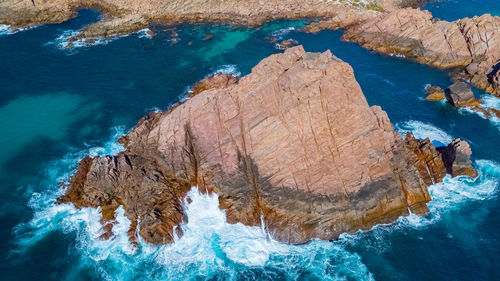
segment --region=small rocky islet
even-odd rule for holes
[[[283,242],[298,244],[317,238],[328,240],[338,238],[340,234],[370,228],[376,224],[390,222],[409,213],[425,214],[430,197],[427,186],[441,181],[446,174],[476,176],[470,161],[471,151],[467,142],[457,139],[446,146],[436,148],[429,139],[418,140],[409,133],[403,138],[394,129],[387,115],[379,106],[368,106],[350,66],[329,53],[308,53],[293,40],[279,45],[286,52],[268,57],[254,67],[252,73],[240,79],[229,75],[217,74],[197,83],[188,99],[165,111],[147,114],[121,141],[126,150],[115,156],[102,156],[83,159],[58,203],[71,203],[78,207],[100,207],[105,238],[111,237],[115,210],[122,205],[131,223],[130,240],[136,240],[135,229],[140,229],[139,235],[148,242],[156,244],[170,243],[183,233],[179,225],[187,221],[182,202],[193,185],[206,192],[218,194],[220,207],[226,211],[228,222],[254,226],[264,224],[273,238]],[[453,71],[461,80],[444,91],[434,88],[429,99],[438,100],[444,97],[454,106],[473,106],[478,111],[483,110],[471,94],[469,83],[494,95],[500,95],[500,17],[486,15],[449,22],[436,19],[428,12],[417,8],[421,1],[379,0],[363,3],[310,0],[306,1],[225,1],[223,5],[216,1],[73,1],[69,0],[37,1],[6,0],[0,3],[0,24],[7,24],[13,29],[40,24],[63,22],[75,16],[80,7],[96,7],[106,14],[99,22],[84,27],[68,40],[95,39],[134,32],[155,23],[232,22],[252,26],[274,19],[318,18],[303,29],[309,32],[341,28],[345,30],[344,39],[380,53],[403,56],[414,61]]]
[[[66,194],[58,199],[58,203],[72,203],[77,207],[101,207],[105,226],[112,219],[115,209],[122,205],[126,216],[131,220],[130,239],[136,240],[135,231],[138,226],[140,236],[152,244],[172,243],[175,235],[182,236],[180,224],[187,221],[182,202],[193,185],[205,192],[218,194],[220,207],[225,210],[228,222],[253,226],[264,224],[275,240],[296,244],[305,243],[315,238],[336,239],[340,234],[370,228],[376,224],[392,222],[398,217],[412,212],[423,215],[427,212],[426,203],[431,200],[427,186],[441,181],[446,174],[476,176],[470,161],[471,150],[467,142],[457,139],[446,146],[436,148],[429,139],[417,140],[410,132],[404,138],[395,131],[386,113],[378,106],[369,106],[350,66],[330,53],[309,53],[299,46],[266,58],[253,68],[250,74],[239,79],[229,75],[217,74],[202,81],[193,87],[194,91],[187,100],[163,112],[153,112],[142,118],[130,132],[119,140],[126,148],[116,156],[101,156],[83,159],[70,182]],[[112,223],[107,230],[111,234]]]

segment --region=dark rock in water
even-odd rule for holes
[[[264,222],[267,230],[274,239],[289,243],[305,243],[314,238],[329,240],[337,238],[340,234],[369,228],[379,223],[389,223],[410,211],[423,215],[427,210],[426,202],[431,200],[427,188],[430,184],[441,181],[447,170],[441,156],[429,140],[417,140],[410,134],[404,139],[394,129],[386,113],[378,106],[369,106],[354,76],[352,68],[330,53],[307,53],[299,45],[264,59],[249,74],[233,84],[228,76],[217,75],[189,99],[164,112],[148,114],[125,136],[120,139],[126,150],[115,156],[99,156],[82,160],[75,175],[71,179],[66,194],[59,199],[59,203],[72,202],[77,207],[101,207],[104,222],[113,218],[111,212],[121,205],[132,224],[129,233],[132,237],[139,226],[141,236],[148,242],[159,244],[172,242],[175,234],[182,235],[179,225],[186,220],[182,203],[189,189],[194,186],[205,192],[213,192],[219,194],[219,207],[224,209],[228,222],[256,226]],[[461,145],[454,145],[455,157],[454,175],[460,172],[467,155]],[[105,224],[107,233],[112,225]]]
[[[214,36],[214,34],[210,33],[206,35],[205,35],[203,39],[205,41],[212,39]]]
[[[444,147],[438,147],[437,150],[442,154],[443,160],[446,167],[447,173],[453,175],[451,176],[465,175],[473,177],[477,177],[477,173],[472,166],[470,159],[472,152],[468,143],[465,141],[458,139],[454,139],[448,146]]]
[[[456,82],[448,87],[446,93],[446,97],[449,103],[456,107],[462,107],[478,105],[479,103],[475,98],[471,88],[469,84],[465,82]]]
[[[295,46],[298,44],[298,41],[293,39],[286,39],[288,40],[284,40],[279,43],[278,46],[279,49],[282,50]]]
[[[426,89],[426,90],[428,94],[426,98],[426,100],[434,101],[438,100],[442,100],[446,99],[444,90],[441,87],[437,86],[431,86]]]
[[[491,86],[490,92],[500,95],[500,59],[492,68],[490,72],[487,75],[488,80]]]

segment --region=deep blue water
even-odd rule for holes
[[[466,111],[458,111],[444,103],[425,102],[425,85],[430,84],[445,87],[451,82],[446,72],[398,58],[376,54],[351,43],[340,42],[341,31],[324,31],[315,35],[288,30],[288,26],[301,26],[303,22],[275,22],[258,29],[234,29],[229,26],[176,26],[180,41],[173,45],[170,28],[158,26],[153,39],[132,35],[96,46],[62,50],[57,47],[58,37],[99,18],[95,11],[82,11],[79,17],[66,23],[51,25],[0,37],[0,155],[0,242],[2,280],[148,280],[152,279],[211,280],[500,280],[500,273],[497,269],[500,255],[500,216],[498,192],[500,175],[500,123]],[[117,153],[116,138],[127,131],[146,112],[156,108],[163,109],[182,98],[189,86],[214,71],[221,70],[247,74],[261,59],[279,51],[266,38],[281,30],[283,38],[296,38],[308,52],[331,50],[334,55],[351,64],[369,103],[382,106],[398,131],[412,130],[419,137],[429,136],[435,142],[447,142],[453,137],[461,137],[471,144],[475,164],[481,175],[475,182],[467,178],[449,179],[431,188],[430,214],[423,218],[411,216],[388,226],[380,226],[370,231],[346,236],[336,242],[318,241],[302,246],[288,246],[267,240],[258,229],[225,225],[221,213],[215,218],[199,217],[198,209],[216,208],[213,198],[200,197],[190,206],[189,221],[198,223],[185,226],[187,234],[173,246],[153,247],[144,244],[134,254],[119,234],[113,242],[96,240],[96,211],[54,206],[53,201],[60,190],[57,184],[70,176],[80,158],[87,154]],[[469,15],[448,7],[451,3],[428,4],[436,15],[445,19]],[[489,5],[479,7],[471,1],[464,10],[476,14],[500,9],[498,1],[483,1]],[[499,101],[477,90],[476,94],[495,106],[499,106]],[[201,40],[209,32],[216,34],[210,42]]]
[[[423,8],[430,11],[434,16],[443,20],[452,21],[462,18],[467,17],[471,17],[488,13],[495,16],[500,16],[500,5],[498,0],[430,0]]]

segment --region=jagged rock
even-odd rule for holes
[[[382,10],[382,6],[388,10],[396,9],[406,1],[396,0],[376,0],[370,5],[360,5],[357,3],[355,8],[348,3],[338,3],[334,1],[314,0],[238,1],[240,0],[210,1],[194,0],[190,1],[180,0],[134,0],[130,1],[108,0],[103,1],[93,0],[74,1],[70,0],[53,0],[49,1],[41,0],[26,1],[14,0],[2,0],[0,4],[0,24],[6,24],[15,27],[22,27],[33,24],[60,23],[76,16],[79,9],[88,7],[97,8],[106,14],[100,21],[83,29],[92,29],[92,34],[104,34],[104,36],[114,36],[125,31],[132,32],[142,29],[144,25],[132,24],[127,20],[131,17],[141,17],[145,20],[147,25],[153,23],[173,23],[228,22],[255,26],[270,20],[283,19],[293,19],[323,17],[328,18],[349,13],[354,14],[372,13],[376,10]],[[121,21],[124,27],[119,26]],[[383,2],[379,7],[378,2]],[[137,30],[131,30],[135,26]]]
[[[211,89],[220,89],[228,87],[230,85],[237,83],[239,78],[230,74],[217,73],[213,75],[206,78],[195,84],[192,90],[188,96],[191,97],[196,95],[204,91]]]
[[[437,86],[431,86],[426,89],[426,90],[428,94],[426,97],[426,100],[434,101],[439,100],[443,100],[446,98],[444,90],[441,87]]]
[[[454,139],[448,146],[444,147],[439,147],[438,149],[442,155],[444,163],[446,167],[447,173],[453,175],[451,176],[465,175],[473,177],[477,177],[477,172],[473,168],[470,159],[472,152],[468,143],[462,140],[458,139]]]
[[[398,54],[419,62],[442,68],[462,67],[470,77],[471,83],[477,87],[492,93],[498,93],[487,75],[500,58],[500,17],[487,14],[470,18],[465,18],[450,22],[434,19],[430,12],[417,9],[408,8],[396,10],[390,13],[385,13],[346,27],[346,32],[342,39],[359,43],[365,47],[386,54]]]
[[[486,89],[490,92],[495,94],[500,95],[500,59],[496,64],[492,66],[490,71],[487,73],[488,81],[491,86],[490,89]]]
[[[472,63],[468,65],[465,69],[468,74],[473,75],[477,74],[478,72],[479,64],[475,62],[472,62]]]
[[[475,99],[474,94],[469,84],[465,82],[456,82],[448,87],[446,91],[446,98],[450,104],[456,107],[462,107],[479,105],[479,101]]]
[[[426,203],[430,200],[427,185],[440,181],[446,172],[441,156],[429,140],[419,141],[408,134],[405,140],[394,130],[386,113],[378,106],[369,106],[354,76],[352,68],[330,53],[307,53],[299,45],[264,59],[236,83],[224,83],[218,87],[210,87],[166,111],[148,114],[125,136],[120,139],[126,150],[115,156],[99,156],[82,160],[76,173],[70,181],[66,195],[60,198],[59,203],[73,202],[76,207],[99,206],[108,213],[121,204],[132,224],[129,234],[133,235],[135,227],[140,226],[140,235],[147,241],[158,244],[171,242],[176,231],[181,235],[179,224],[186,220],[181,202],[191,186],[198,186],[201,191],[218,193],[220,207],[224,209],[229,223],[240,222],[247,225],[260,225],[263,221],[272,238],[289,243],[305,243],[313,238],[335,239],[342,233],[371,228],[374,224],[391,222],[401,215],[407,215],[410,211],[421,214],[427,211]]]

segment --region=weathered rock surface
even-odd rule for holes
[[[277,19],[289,19],[323,17],[327,18],[334,17],[338,15],[379,11],[384,10],[392,10],[404,5],[409,0],[371,0],[366,4],[352,1],[346,1],[339,3],[335,1],[313,0],[268,0],[264,1],[212,0],[205,1],[197,0],[186,1],[182,0],[127,0],[123,1],[115,0],[50,0],[2,0],[0,4],[0,24],[10,25],[14,28],[35,24],[60,23],[76,16],[78,9],[83,8],[97,8],[107,15],[99,22],[83,29],[89,32],[80,36],[94,35],[105,36],[115,35],[139,30],[151,22],[161,23],[188,22],[194,23],[215,21],[220,22],[235,22],[251,26],[261,24],[265,21]]]
[[[419,62],[445,68],[468,65],[471,61],[471,55],[466,41],[457,23],[436,20],[432,18],[431,12],[408,8],[399,10],[389,13],[380,15],[361,24],[348,29],[343,39],[359,43],[365,47],[381,53],[390,54],[400,54]]]
[[[140,120],[133,130],[120,139],[126,150],[117,156],[85,158],[70,181],[68,191],[58,202],[73,202],[76,207],[102,207],[106,219],[118,205],[123,205],[126,215],[133,223],[129,233],[133,234],[138,223],[141,236],[147,241],[158,244],[171,242],[178,225],[186,220],[181,202],[191,186],[198,186],[202,191],[218,193],[220,208],[225,209],[228,222],[259,226],[262,220],[270,234],[280,241],[291,243],[304,243],[313,238],[335,239],[342,233],[369,228],[378,223],[387,223],[412,211],[423,215],[427,210],[426,203],[431,199],[426,186],[441,181],[447,170],[441,155],[429,140],[417,140],[410,134],[404,139],[394,130],[386,113],[378,106],[369,106],[353,74],[353,69],[330,53],[306,53],[300,45],[265,59],[252,69],[252,73],[242,78],[236,83],[227,83],[220,87],[209,88],[165,112],[149,114]],[[463,160],[470,155],[462,144],[454,145],[455,158],[460,160],[459,168],[453,168],[453,174],[461,173]]]
[[[438,150],[442,154],[444,163],[446,167],[447,173],[453,176],[464,175],[475,177],[477,176],[477,172],[473,168],[470,159],[472,152],[468,143],[464,141],[459,139],[454,139],[448,146],[444,147],[439,147]]]
[[[498,63],[500,56],[500,17],[492,16],[488,14],[471,18],[464,18],[451,23],[433,18],[430,12],[418,9],[406,8],[379,15],[364,21],[362,23],[349,26],[343,38],[360,44],[367,48],[386,54],[400,54],[418,62],[442,68],[449,68],[458,67],[465,68],[473,85],[492,93],[498,93],[493,78],[496,74],[494,65]]]
[[[475,99],[474,93],[472,91],[471,87],[468,83],[464,82],[456,82],[448,87],[446,91],[446,98],[450,104],[456,107],[462,107],[479,105],[479,101]]]
[[[437,86],[431,86],[426,89],[426,90],[428,94],[426,97],[426,100],[434,101],[439,100],[443,100],[446,98],[445,93],[445,92],[441,87]]]

